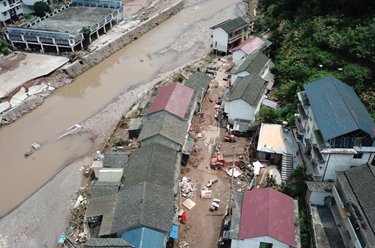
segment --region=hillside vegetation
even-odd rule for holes
[[[259,0],[258,7],[258,15],[261,14],[263,18],[259,18],[255,24],[255,29],[259,34],[269,30],[274,48],[273,58],[275,62],[275,76],[276,96],[279,100],[283,108],[280,112],[272,110],[262,110],[260,116],[272,117],[275,122],[286,120],[292,123],[293,115],[296,111],[298,99],[296,94],[303,89],[304,84],[326,76],[331,75],[352,86],[360,97],[373,118],[375,117],[375,88],[374,84],[375,60],[375,1],[357,0]]]

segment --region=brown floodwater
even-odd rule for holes
[[[197,44],[187,51],[180,52],[165,50],[192,24],[206,18],[241,0],[205,0],[195,10],[191,7],[185,9],[132,43],[81,75],[73,83],[56,90],[41,106],[9,125],[0,127],[0,217],[8,213],[52,178],[68,164],[89,152],[92,142],[90,134],[83,134],[65,137],[59,140],[53,141],[68,128],[83,121],[96,113],[128,87],[150,81],[158,75],[186,63],[203,55],[201,44]],[[34,142],[41,144],[42,148],[26,158],[24,154]]]

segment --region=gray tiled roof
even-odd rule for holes
[[[144,226],[161,232],[168,233],[172,231],[174,212],[174,193],[171,189],[155,184],[144,182],[134,185],[119,192],[112,228],[112,233],[120,233]]]
[[[102,196],[114,195],[118,193],[120,182],[97,182],[92,186],[91,197],[91,198],[104,197]]]
[[[161,135],[183,146],[188,127],[188,124],[168,114],[164,114],[156,117],[147,121],[146,122],[143,127],[138,138],[138,142],[157,135]]]
[[[185,85],[186,86],[194,90],[196,95],[198,95],[197,98],[198,98],[197,101],[202,103],[203,97],[208,88],[211,81],[211,77],[202,72],[197,72],[193,74],[189,76],[190,77],[186,80]]]
[[[320,131],[325,141],[332,139],[357,130],[361,130],[372,136],[375,136],[375,123],[369,114],[359,98],[354,91],[353,88],[339,80],[331,76],[329,76],[304,85],[306,95],[311,107]]]
[[[108,152],[104,155],[103,166],[103,167],[108,168],[124,168],[127,162],[129,153],[127,152]]]
[[[345,175],[350,184],[351,189],[355,195],[359,204],[357,207],[353,202],[351,207],[355,210],[360,207],[365,215],[361,219],[367,220],[369,225],[372,230],[375,230],[375,193],[374,189],[375,181],[375,176],[372,170],[370,170],[369,165],[365,164],[357,167],[352,168],[344,172]],[[356,212],[357,216],[361,218],[358,214],[360,212]]]
[[[239,61],[239,62],[231,71],[232,74],[234,74],[245,71],[249,72],[250,74],[254,74],[259,75],[262,70],[269,60],[269,59],[266,55],[261,52],[258,51],[258,52],[250,54]]]
[[[120,238],[89,238],[89,239],[85,245],[84,247],[86,248],[90,247],[97,248],[130,248],[134,247],[133,245],[124,240]]]
[[[220,27],[221,28],[228,33],[230,33],[230,32],[240,28],[246,27],[248,24],[242,17],[238,17],[234,19],[230,19],[216,25],[212,27],[211,28],[211,29],[215,29]]]
[[[246,102],[250,104],[252,106],[256,106],[257,104],[260,100],[265,91],[267,85],[264,79],[263,79],[257,75],[247,75],[249,76],[242,77],[238,77],[235,82],[233,87],[229,92],[227,95],[226,99],[230,101],[238,99],[242,99]]]
[[[129,164],[125,171],[125,175],[124,188],[128,188],[138,184],[141,182],[145,181],[171,189],[174,189],[177,182],[178,172],[179,168],[178,161],[178,153],[171,149],[161,145],[153,144],[153,145],[142,147],[132,152],[129,159]]]

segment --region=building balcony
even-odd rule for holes
[[[325,160],[321,153],[319,149],[315,144],[313,147],[314,157],[316,157],[316,159],[317,159],[319,163],[325,163]]]
[[[242,33],[239,34],[234,36],[228,39],[228,44],[234,43],[236,41],[242,38]]]
[[[297,117],[296,119],[295,117],[295,122],[297,129],[299,133],[305,133],[306,130],[304,129],[303,124],[300,118],[301,117]]]
[[[301,105],[298,105],[298,110],[299,114],[303,119],[307,119],[308,117],[304,109]]]

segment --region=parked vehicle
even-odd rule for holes
[[[227,166],[229,166],[233,164],[233,160],[232,156],[228,156],[225,160],[223,157],[220,153],[217,153],[216,157],[211,158],[211,160],[210,167],[215,170],[217,170]],[[236,160],[235,163],[235,165],[238,165],[242,163],[242,160]]]

